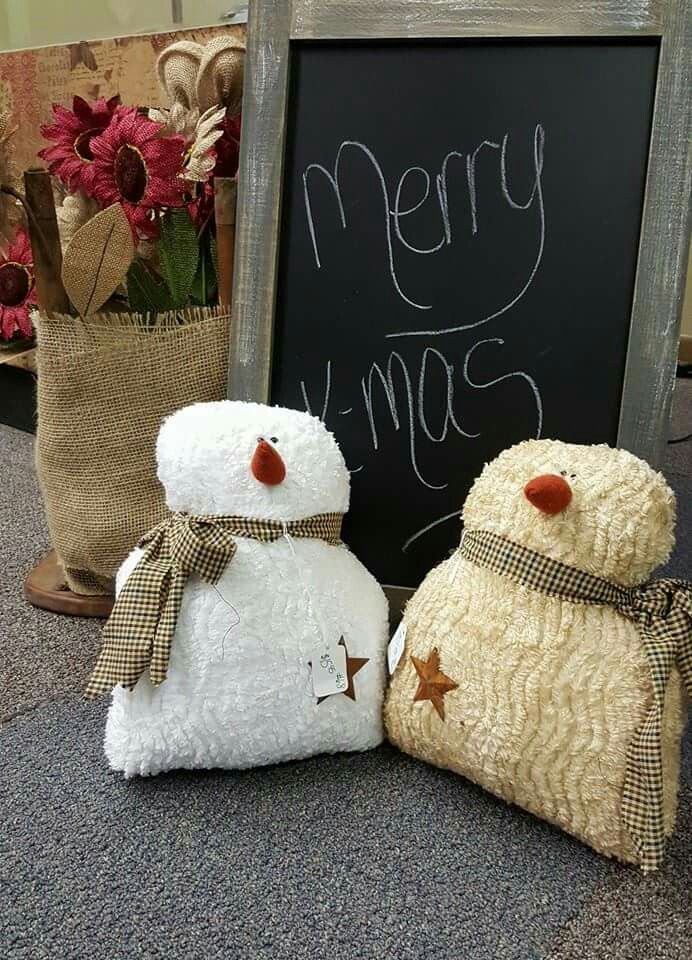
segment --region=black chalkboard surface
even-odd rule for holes
[[[302,42],[292,44],[271,401],[319,414],[337,436],[352,474],[352,503],[344,538],[382,583],[412,587],[459,542],[459,511],[474,477],[500,450],[524,438],[542,436],[587,443],[616,441],[634,281],[658,56],[657,40],[507,41]]]

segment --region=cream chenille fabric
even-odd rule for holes
[[[652,700],[651,675],[637,626],[609,606],[579,604],[550,597],[455,555],[432,570],[406,608],[406,650],[393,675],[385,716],[389,738],[406,752],[439,766],[455,770],[502,797],[567,830],[602,853],[638,864],[639,856],[621,821],[621,802],[628,747],[644,719]],[[577,446],[554,441],[527,441],[506,451],[486,467],[465,501],[463,520],[468,529],[491,531],[544,555],[627,587],[644,582],[668,556],[673,544],[675,500],[663,477],[631,454],[604,446]],[[684,700],[679,675],[674,669],[666,692],[661,749],[663,764],[663,809],[666,834],[674,829]],[[523,490],[530,479],[547,474],[562,476],[573,492],[570,503],[558,513],[546,514],[528,501]],[[429,699],[415,700],[421,680],[412,658],[427,662],[433,649],[439,652],[439,670],[457,686],[444,693],[444,720]]]

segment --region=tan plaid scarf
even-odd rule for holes
[[[131,690],[148,667],[151,683],[158,686],[166,677],[171,645],[188,576],[193,574],[210,583],[216,583],[236,551],[235,537],[245,537],[267,542],[286,536],[321,539],[333,544],[340,544],[342,513],[325,513],[290,522],[251,519],[234,516],[197,516],[175,513],[148,532],[139,543],[145,552],[123,587],[104,630],[102,647],[85,692],[85,699],[94,699],[119,683]]]
[[[635,623],[639,630],[651,673],[654,699],[645,720],[629,747],[622,801],[622,817],[640,856],[640,865],[644,871],[657,869],[663,857],[664,835],[662,800],[661,730],[665,690],[673,666],[677,666],[688,693],[692,698],[692,583],[677,579],[663,579],[627,588],[552,559],[488,531],[464,531],[460,551],[461,557],[541,592],[573,602],[611,605]]]

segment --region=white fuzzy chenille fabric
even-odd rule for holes
[[[317,540],[285,537],[269,544],[238,537],[236,554],[215,586],[191,576],[187,584],[171,652],[167,679],[156,689],[144,675],[131,693],[120,686],[114,692],[106,726],[105,751],[111,766],[129,776],[153,774],[174,768],[250,767],[326,752],[365,750],[382,741],[382,706],[385,680],[384,661],[388,630],[387,602],[379,585],[348,549]],[[255,404],[226,401],[193,405],[174,414],[163,424],[157,446],[158,471],[171,510],[202,514],[228,514],[287,521],[327,512],[346,512],[349,500],[349,475],[335,439],[318,419],[301,412]],[[309,661],[323,641],[337,642],[343,636],[350,656],[369,659],[354,677],[355,702],[340,693],[318,704],[313,692]],[[275,445],[286,465],[286,480],[275,486],[266,486],[253,477],[250,464],[259,436]],[[135,550],[117,576],[120,590],[141,555]]]
[[[650,673],[636,625],[609,607],[582,605],[551,598],[454,556],[431,571],[406,609],[406,647],[391,684],[385,711],[389,738],[405,751],[437,765],[455,770],[500,796],[564,828],[603,853],[637,863],[637,853],[621,822],[620,807],[628,747],[643,721],[652,698]],[[553,558],[624,585],[640,584],[667,558],[673,545],[674,497],[662,476],[632,454],[604,446],[580,446],[544,440],[524,442],[506,451],[484,469],[467,498],[462,517],[467,528],[489,530]],[[683,713],[681,678],[674,670],[667,690],[663,724],[664,816],[666,831],[671,833],[675,819]],[[459,685],[444,696],[445,717],[442,721],[429,701],[413,702],[419,681],[410,655],[426,660],[434,646],[440,653],[440,669]],[[574,494],[567,509],[551,517],[541,512],[524,497],[524,487],[534,476],[563,473]]]

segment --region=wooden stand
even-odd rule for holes
[[[35,360],[36,349],[32,341],[23,339],[25,340],[15,340],[0,345],[0,365],[5,364],[20,369],[35,373],[36,367],[36,358]]]
[[[28,225],[34,258],[35,281],[39,304],[45,312],[69,314],[71,307],[61,279],[61,249],[50,174],[44,170],[27,170],[24,175],[26,202],[29,209]],[[62,614],[87,617],[108,617],[114,602],[114,597],[79,595],[69,590],[55,552],[51,551],[30,573],[24,584],[24,596],[33,606]]]
[[[35,347],[31,341],[23,340],[14,340],[7,344],[0,344],[0,422],[25,432],[34,433],[36,417],[35,376]]]
[[[73,593],[67,586],[55,552],[51,550],[30,573],[24,584],[24,597],[34,606],[57,613],[74,616],[107,618],[110,614],[114,603],[114,596],[87,596]]]

